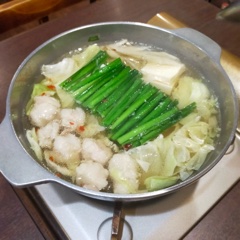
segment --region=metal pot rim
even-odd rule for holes
[[[204,35],[192,29],[168,30],[142,23],[134,22],[105,22],[101,23],[92,24],[72,29],[62,33],[48,40],[35,49],[22,63],[14,75],[8,92],[7,101],[6,115],[0,127],[0,132],[2,132],[0,139],[5,141],[6,136],[9,140],[4,143],[0,148],[3,158],[14,159],[12,165],[16,164],[16,166],[11,168],[1,158],[0,165],[1,171],[10,183],[17,187],[26,186],[48,182],[55,182],[65,186],[83,195],[97,199],[111,201],[137,201],[149,199],[165,195],[176,191],[191,184],[200,178],[216,165],[218,161],[222,158],[232,141],[237,127],[238,103],[234,89],[229,79],[223,70],[219,62],[221,51],[220,47],[210,39],[209,39]],[[101,192],[97,192],[85,189],[68,182],[55,176],[49,172],[32,159],[22,145],[12,123],[12,117],[10,101],[12,90],[19,73],[26,64],[41,49],[51,43],[69,34],[94,27],[113,26],[120,26],[118,25],[131,26],[135,26],[154,29],[158,31],[162,31],[171,35],[182,38],[187,41],[190,42],[203,51],[207,52],[214,47],[214,51],[210,53],[209,58],[219,66],[219,69],[227,80],[233,96],[236,111],[235,112],[236,119],[233,123],[231,133],[227,142],[224,148],[219,155],[217,159],[209,165],[202,171],[198,172],[195,176],[168,188],[152,192],[132,194],[118,194]],[[20,179],[15,175],[18,169],[23,167],[30,168],[37,174],[27,179]],[[202,39],[196,40],[203,37],[211,45],[205,48],[201,43]],[[21,164],[17,163],[16,158],[25,158],[25,164]],[[13,150],[18,154],[13,154]]]

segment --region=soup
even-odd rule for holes
[[[26,134],[30,144],[38,159],[49,169],[58,176],[82,187],[94,190],[124,194],[158,190],[172,185],[179,181],[184,181],[195,171],[199,169],[204,162],[208,153],[214,150],[214,140],[219,131],[217,118],[218,110],[217,101],[200,78],[187,66],[176,57],[170,54],[151,47],[130,42],[125,39],[115,43],[103,45],[92,44],[83,49],[75,51],[54,64],[42,66],[43,81],[35,85],[26,111],[33,128],[27,130]]]

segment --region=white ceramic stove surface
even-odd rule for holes
[[[153,240],[165,239],[166,240],[175,240],[181,238],[223,195],[240,177],[240,161],[239,157],[240,145],[240,138],[235,140],[233,152],[227,155],[209,172],[196,183],[176,193],[167,196],[141,203],[136,203],[122,207],[125,218],[125,223],[123,227],[123,234],[122,239]],[[99,201],[86,198],[66,188],[56,184],[45,184],[36,186],[36,189],[47,205],[58,222],[60,226],[72,240],[85,240],[110,239],[111,234],[111,218],[113,214],[113,203]]]

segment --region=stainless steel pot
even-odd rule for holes
[[[58,183],[67,187],[83,195],[97,199],[111,201],[136,201],[149,199],[165,195],[181,189],[196,181],[210,170],[224,155],[233,140],[237,125],[238,115],[238,105],[236,95],[230,80],[219,63],[221,53],[221,49],[217,44],[207,37],[200,33],[192,29],[186,28],[174,30],[167,30],[145,24],[128,22],[108,22],[80,27],[61,34],[51,39],[40,46],[27,57],[24,62],[20,65],[13,78],[10,86],[6,103],[6,115],[0,126],[0,170],[7,180],[13,185],[17,187],[26,187],[31,185],[52,182]],[[105,43],[126,38],[131,41],[151,45],[162,49],[178,57],[186,64],[192,68],[203,77],[205,82],[211,91],[218,97],[220,109],[220,116],[219,116],[221,131],[220,135],[216,141],[216,149],[210,153],[202,167],[189,178],[185,181],[162,190],[147,193],[131,194],[124,195],[91,191],[77,186],[59,178],[46,169],[39,163],[30,147],[25,135],[25,129],[28,128],[24,110],[32,90],[33,84],[40,80],[40,69],[41,65],[54,62],[64,54],[79,47],[87,45],[89,38],[95,36],[99,37],[98,43]]]

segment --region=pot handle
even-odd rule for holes
[[[207,53],[211,58],[220,64],[220,59],[222,50],[220,46],[210,38],[198,31],[190,28],[179,28],[177,29],[171,30],[171,32],[176,33],[188,41],[192,42],[192,43],[203,51]]]
[[[31,158],[29,154],[24,150],[16,137],[11,125],[10,116],[6,115],[0,126],[0,171],[7,180],[13,185],[17,187],[24,187],[36,184],[53,181],[55,180],[55,176],[50,173],[46,170],[39,164]]]

